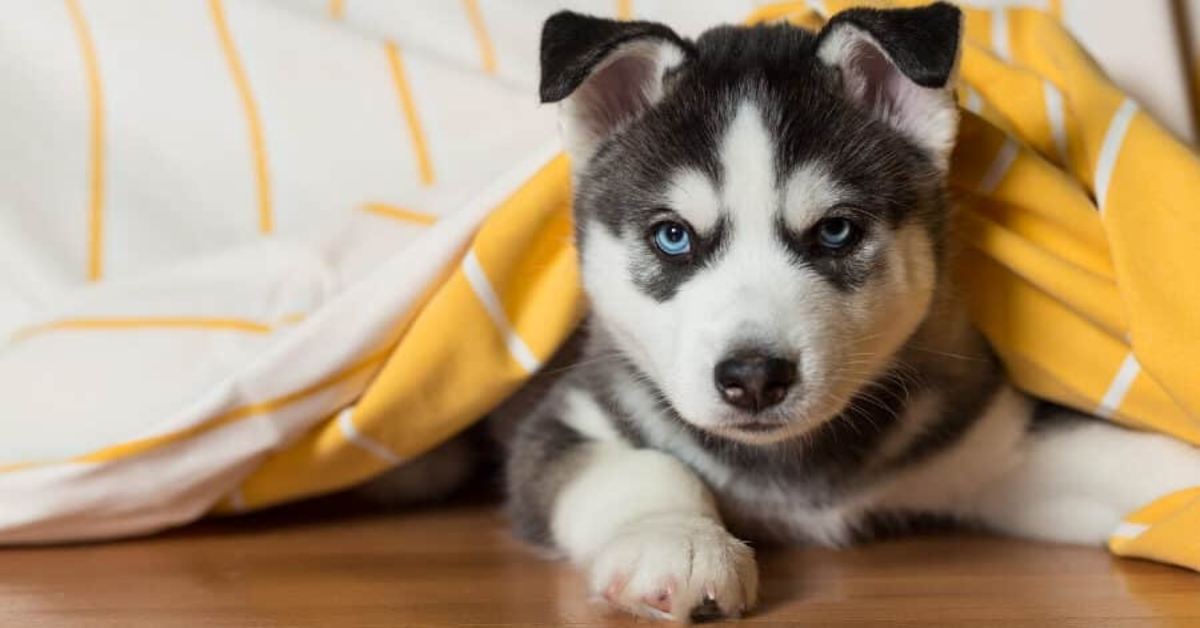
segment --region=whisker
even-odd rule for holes
[[[923,347],[911,343],[906,346],[915,350],[935,355],[968,361],[986,363],[991,361],[988,359],[976,356],[971,356]]]

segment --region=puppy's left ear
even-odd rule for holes
[[[962,15],[960,10],[944,1],[923,7],[891,10],[851,9],[835,15],[818,35],[817,54],[821,61],[840,70],[846,97],[905,135],[932,156],[940,168],[946,168],[957,130],[958,114],[953,89],[960,51]]]
[[[567,151],[571,156],[574,168],[581,169],[601,143],[641,116],[664,96],[664,77],[669,70],[682,64],[692,55],[692,45],[663,24],[644,22],[621,22],[564,11],[551,16],[543,26],[540,57],[541,67],[540,95],[543,103],[560,102],[560,121]]]

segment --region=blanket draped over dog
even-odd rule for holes
[[[346,488],[428,450],[478,419],[548,361],[582,315],[581,297],[571,243],[568,165],[555,146],[553,110],[535,107],[537,25],[556,3],[519,3],[485,15],[477,2],[413,4],[334,2],[306,12],[281,2],[140,3],[136,8],[70,0],[28,4],[0,25],[0,74],[8,80],[0,142],[21,151],[0,176],[0,390],[0,543],[107,538],[155,531],[215,512],[240,512]],[[1200,178],[1198,158],[1113,85],[1052,15],[1031,9],[968,10],[961,70],[962,124],[950,180],[960,208],[954,231],[968,244],[955,266],[974,318],[999,352],[1013,381],[1027,392],[1130,426],[1200,443]],[[1199,486],[1129,512],[1109,540],[1113,552],[1200,568]],[[680,5],[655,18],[696,26],[743,18],[751,3],[715,2]],[[829,1],[767,5],[751,21],[788,20],[810,28],[854,2]],[[592,12],[629,13],[631,2],[597,3]]]

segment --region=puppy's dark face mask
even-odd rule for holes
[[[562,131],[577,183],[575,209],[584,280],[597,324],[606,330],[685,422],[746,442],[773,442],[803,433],[836,415],[864,384],[873,380],[926,316],[937,282],[946,208],[943,179],[958,120],[950,84],[957,60],[961,17],[956,8],[939,4],[913,10],[852,10],[837,15],[817,34],[787,26],[721,27],[689,42],[661,24],[608,21],[562,12],[547,21],[542,42],[542,99],[560,103]]]

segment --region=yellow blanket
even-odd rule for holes
[[[1200,445],[1200,281],[1194,277],[1200,258],[1200,166],[1196,156],[1123,95],[1052,16],[1035,10],[1009,9],[1003,58],[992,42],[994,12],[966,9],[966,43],[961,65],[963,120],[950,178],[961,208],[958,234],[971,245],[957,267],[975,319],[1000,353],[1015,384],[1030,393],[1139,429],[1155,430]],[[469,267],[458,268],[428,299],[352,417],[358,429],[404,456],[417,455],[472,421],[526,379],[531,366],[546,360],[579,317],[579,290],[568,238],[568,170],[561,158],[544,169],[485,224],[471,248],[512,328],[496,332],[486,307],[472,295]],[[385,463],[340,446],[336,426],[329,425],[263,465],[241,488],[247,506],[261,506],[352,483],[382,469]],[[1109,541],[1112,552],[1200,568],[1200,491],[1200,487],[1161,498],[1128,516]],[[815,29],[823,19],[803,3],[785,3],[758,10],[751,21],[786,20]],[[826,0],[832,12],[860,3]],[[437,365],[433,370],[416,372],[411,364]]]

